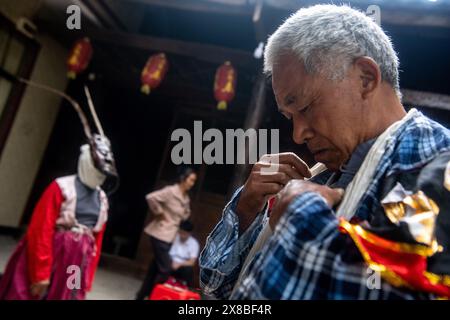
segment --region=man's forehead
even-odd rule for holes
[[[316,76],[308,74],[302,62],[300,62],[295,56],[294,58],[290,57],[280,61],[273,69],[272,76],[272,88],[278,103],[283,104],[294,99],[296,100],[309,99],[311,94],[312,94],[318,90],[322,82],[320,76]]]
[[[284,104],[293,99],[299,99],[303,98],[307,95],[308,89],[308,81],[306,81],[305,77],[298,73],[289,73],[282,77],[272,78],[272,86],[275,96],[279,103],[283,103]]]
[[[291,55],[284,55],[279,57],[273,65],[272,70],[272,80],[277,82],[281,79],[287,77],[291,77],[294,75],[302,77],[307,75],[303,62],[298,59],[298,57]]]

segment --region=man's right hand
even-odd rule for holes
[[[237,206],[236,210],[239,217],[239,227],[240,233],[244,232],[250,225],[258,214],[264,207],[269,198],[276,195],[291,179],[300,179],[309,178],[311,174],[306,163],[293,153],[281,153],[277,154],[264,155],[254,166],[242,190]]]

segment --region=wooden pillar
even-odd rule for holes
[[[257,78],[253,87],[251,99],[244,125],[244,131],[250,128],[259,129],[263,120],[266,107],[265,103],[266,99],[266,76],[259,70]],[[249,151],[247,143],[246,145],[245,152],[246,164],[236,164],[233,176],[232,182],[228,191],[228,197],[231,196],[234,191],[245,182],[252,165],[248,165],[248,159]]]

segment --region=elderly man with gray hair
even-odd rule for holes
[[[413,109],[407,113],[402,106],[398,75],[398,59],[389,38],[378,25],[362,13],[347,6],[319,5],[299,10],[283,23],[269,39],[265,51],[264,69],[270,76],[279,111],[293,123],[293,140],[299,144],[305,143],[319,165],[311,169],[293,153],[266,155],[255,164],[244,186],[238,189],[224,210],[223,216],[208,238],[200,259],[201,285],[205,293],[220,298],[243,299],[426,299],[450,296],[450,131]],[[275,196],[277,200],[272,208],[267,202]],[[322,166],[325,170],[312,170]]]

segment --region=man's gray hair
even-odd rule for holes
[[[400,98],[399,78],[398,73],[399,61],[390,39],[374,21],[363,13],[347,6],[325,5],[317,5],[301,9],[287,19],[269,38],[264,54],[264,72],[270,76],[273,66],[283,54],[292,53],[298,57],[304,64],[306,71],[310,74],[320,73],[332,80],[342,80],[348,68],[356,58],[364,56],[371,57],[378,65],[381,71],[382,79],[392,85]]]

